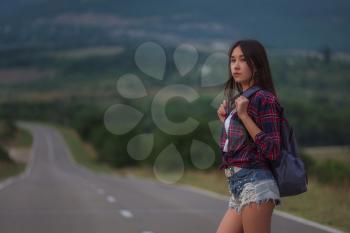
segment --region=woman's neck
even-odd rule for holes
[[[250,83],[246,82],[245,83],[241,83],[242,90],[244,91],[248,89],[249,88],[254,85],[254,83]]]

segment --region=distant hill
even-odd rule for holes
[[[182,41],[190,41],[194,43],[208,42],[210,44],[230,43],[240,38],[250,37],[259,39],[268,47],[318,50],[327,46],[334,51],[350,52],[350,31],[348,27],[350,20],[350,1],[334,0],[305,1],[299,0],[290,1],[284,0],[262,0],[241,1],[225,0],[221,1],[197,0],[188,1],[184,0],[172,1],[156,0],[144,2],[133,0],[125,1],[101,0],[3,0],[0,3],[0,49],[15,47],[29,46],[50,48],[65,47],[74,47],[78,45],[91,45],[112,44],[118,42],[128,42],[130,38],[136,40],[143,40],[151,38],[169,43],[178,43]]]
[[[287,110],[289,120],[294,124],[299,140],[305,145],[348,145],[349,131],[346,127],[350,118],[348,89],[350,82],[348,75],[350,71],[350,31],[348,27],[350,20],[350,2],[345,0],[294,1],[280,0],[223,1],[195,0],[189,1],[183,0],[173,1],[155,0],[151,1],[81,0],[0,0],[0,115],[10,118],[44,120],[66,124],[75,120],[93,131],[94,138],[100,138],[100,129],[92,130],[94,120],[97,125],[102,123],[93,105],[106,108],[116,103],[133,104],[116,90],[116,83],[124,75],[130,73],[139,76],[149,95],[141,101],[135,100],[134,105],[146,109],[150,101],[163,87],[178,83],[188,85],[199,90],[202,102],[194,105],[201,111],[196,111],[204,122],[216,118],[215,109],[208,105],[223,87],[215,89],[199,86],[205,61],[213,53],[219,51],[227,51],[227,47],[236,40],[249,37],[260,40],[267,48],[272,71],[279,97]],[[153,79],[141,71],[135,62],[135,52],[138,46],[150,40],[154,41],[163,47],[166,54],[165,76],[163,80]],[[198,51],[199,59],[191,72],[182,78],[176,67],[173,58],[174,50],[182,43],[191,43]],[[220,72],[209,74],[216,78],[223,74],[227,75],[227,67],[222,69],[214,63]],[[83,110],[83,115],[79,115],[78,107]],[[180,107],[188,106],[180,101]],[[159,66],[156,61],[150,65]],[[177,106],[170,104],[178,112]],[[203,132],[197,135],[210,135]]]

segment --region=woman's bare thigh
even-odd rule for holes
[[[271,220],[273,209],[275,205],[272,200],[268,202],[259,204],[253,203],[251,203],[243,208],[242,211],[242,221],[244,232],[245,233],[257,233],[255,232],[264,233],[270,233],[271,231]]]
[[[233,209],[229,207],[225,214],[221,221],[221,222],[217,230],[217,233],[243,233],[242,217]]]

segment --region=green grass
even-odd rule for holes
[[[13,138],[8,139],[2,143],[3,146],[10,147],[30,147],[32,143],[33,139],[31,134],[28,130],[21,128],[18,127],[16,132]]]
[[[73,159],[78,163],[96,172],[100,172],[109,173],[114,169],[107,165],[102,163],[98,163],[96,159],[96,153],[92,147],[81,140],[78,134],[74,130],[69,128],[56,125],[53,126],[60,131],[69,147],[70,150],[72,154]]]
[[[4,180],[12,176],[18,175],[24,171],[26,166],[25,164],[18,164],[9,162],[1,161],[0,162],[0,181]],[[17,147],[30,147],[32,143],[32,137],[29,131],[26,130],[18,127],[18,131],[15,136],[11,141],[6,142],[6,146]]]
[[[33,139],[32,136],[29,131],[21,128],[18,128],[18,131],[15,138],[11,143],[11,146],[16,147],[30,147],[32,144]]]
[[[282,205],[276,208],[278,210],[302,217],[326,225],[349,232],[350,232],[350,222],[348,221],[350,205],[350,199],[349,195],[350,191],[350,187],[337,187],[329,185],[325,185],[320,183],[311,177],[309,181],[309,189],[307,193],[291,197],[286,197],[282,199]],[[215,170],[201,171],[187,170],[178,184],[185,184],[190,185],[225,195],[229,195],[226,179],[222,172]],[[138,167],[136,168],[124,168],[114,172],[114,173],[125,175],[134,175],[138,177],[145,178],[155,179],[152,169],[148,167]]]
[[[281,210],[312,220],[336,228],[349,232],[350,232],[349,210],[350,208],[350,186],[344,187],[339,187],[331,185],[325,185],[318,182],[312,176],[309,181],[309,190],[305,193],[297,196],[284,198],[284,202]]]
[[[322,160],[333,159],[350,164],[350,147],[348,146],[319,146],[317,147],[305,147],[303,148],[303,152],[315,159],[320,161]]]
[[[303,194],[297,196],[284,198],[282,200],[282,206],[277,207],[276,209],[330,226],[350,233],[350,222],[348,221],[350,205],[350,187],[339,187],[322,184],[310,176],[309,183],[309,191]],[[106,165],[96,163],[96,155],[94,151],[82,142],[74,130],[57,126],[56,127],[63,135],[70,148],[72,155],[77,162],[95,171],[124,176],[131,175],[142,178],[151,179],[155,179],[152,168],[147,166],[129,167],[116,169]],[[225,195],[229,195],[227,186],[227,182],[223,172],[216,169],[201,171],[187,169],[181,179],[176,185],[186,184]]]
[[[25,169],[26,165],[22,164],[8,163],[9,162],[0,161],[0,181],[4,180],[12,176],[18,175],[18,174],[22,173]]]

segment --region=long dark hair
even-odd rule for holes
[[[234,49],[239,46],[241,49],[250,69],[252,73],[253,84],[261,87],[261,88],[271,92],[271,93],[277,97],[273,82],[269,64],[266,52],[264,47],[261,43],[256,40],[250,39],[244,39],[236,42],[231,46],[228,52],[229,59],[228,60],[228,65],[229,77],[225,84],[225,94],[228,98],[231,107],[235,100],[243,91],[241,85],[235,81],[232,75],[230,63],[231,63],[231,56]],[[255,67],[256,72],[253,72]],[[234,94],[238,91],[238,94]]]

